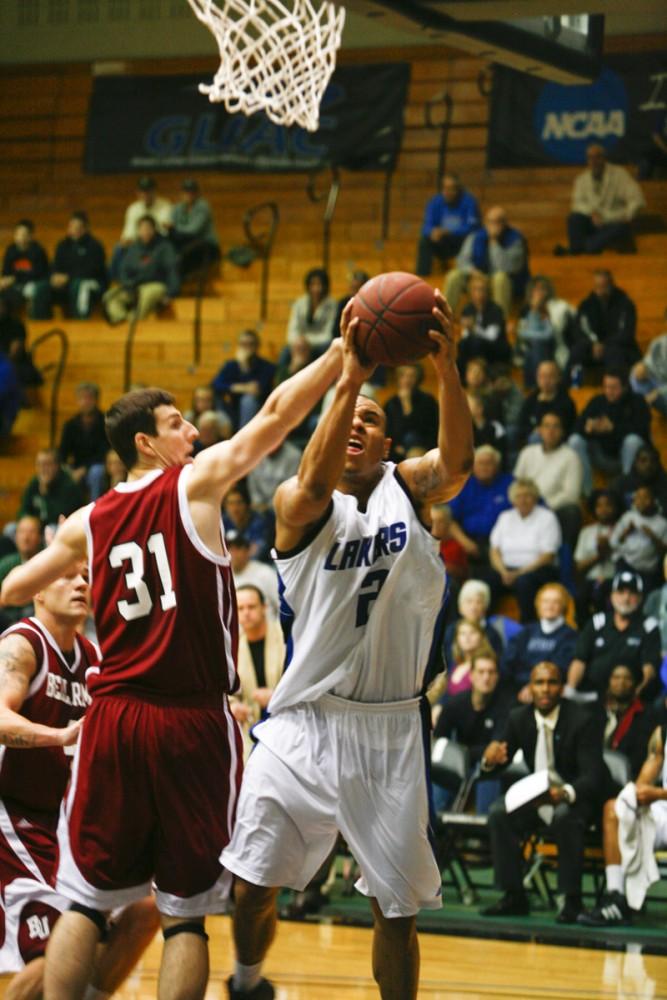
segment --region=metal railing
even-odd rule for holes
[[[34,360],[39,347],[55,337],[60,342],[60,351],[57,360],[47,362],[42,366],[36,365],[44,377],[54,373],[51,388],[51,395],[49,407],[49,446],[52,448],[56,446],[57,434],[58,408],[59,393],[69,351],[69,341],[64,330],[57,327],[44,333],[31,342],[30,349]]]
[[[259,204],[247,210],[243,218],[243,226],[249,245],[262,262],[262,267],[260,293],[260,321],[266,320],[268,309],[268,295],[270,259],[277,229],[280,219],[279,209],[277,203],[273,201],[268,201]],[[265,228],[259,231],[254,227],[263,221]]]
[[[211,250],[211,244],[201,239],[194,239],[182,247],[181,252],[185,259],[189,253],[202,251],[202,260],[195,270],[185,275],[185,281],[195,283],[195,295],[193,325],[193,366],[199,365],[201,358],[201,340],[202,306],[204,294],[212,266],[217,258]]]
[[[331,227],[341,185],[340,174],[338,168],[334,166],[331,170],[331,180],[327,191],[317,192],[317,173],[310,174],[306,189],[308,197],[314,203],[319,203],[326,200],[323,223],[322,268],[328,272],[330,264],[330,251]]]
[[[448,140],[453,114],[453,99],[449,93],[441,91],[425,102],[424,109],[425,126],[432,130],[440,129],[440,137],[438,153],[436,183],[437,190],[440,190],[445,171]],[[437,121],[434,112],[438,106],[444,106],[444,115]]]

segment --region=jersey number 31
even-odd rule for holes
[[[135,542],[125,542],[112,547],[109,553],[109,562],[112,568],[120,568],[126,563],[131,564],[125,575],[125,587],[135,592],[136,600],[130,601],[124,599],[117,602],[118,611],[124,620],[129,621],[148,616],[152,611],[154,602],[144,578],[145,568],[145,555],[141,547]],[[172,578],[163,534],[160,532],[150,535],[146,548],[155,561],[161,587],[160,604],[163,612],[176,607],[176,595],[173,589]]]

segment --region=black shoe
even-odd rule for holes
[[[258,984],[251,991],[242,991],[235,988],[233,984],[233,976],[230,976],[227,983],[230,1000],[273,1000],[275,993],[273,985],[266,979],[262,978]]]
[[[581,898],[578,894],[577,896],[567,896],[561,910],[556,918],[556,922],[560,924],[569,924],[576,923],[579,917],[582,913],[583,907]]]
[[[589,911],[580,914],[577,919],[578,923],[584,926],[595,927],[618,926],[628,925],[632,923],[632,918],[630,909],[624,895],[616,890],[605,894],[602,899],[600,905]]]
[[[510,892],[508,891],[496,902],[482,909],[479,913],[483,916],[493,917],[516,916],[527,916],[530,912],[530,906],[527,896],[522,892]]]

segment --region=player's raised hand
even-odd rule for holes
[[[436,305],[433,309],[433,316],[439,325],[440,329],[429,329],[429,335],[436,347],[430,357],[436,371],[440,372],[449,367],[456,361],[456,345],[454,335],[454,318],[453,311],[442,292],[435,290]]]
[[[360,385],[368,379],[376,368],[376,363],[368,362],[360,357],[356,341],[356,332],[360,319],[351,317],[353,301],[352,298],[344,308],[341,318],[341,338],[343,346],[343,374],[356,381]]]

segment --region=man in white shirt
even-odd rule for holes
[[[575,451],[563,442],[564,433],[560,414],[546,410],[542,415],[537,430],[541,439],[540,443],[530,444],[523,448],[519,455],[514,471],[515,478],[530,479],[536,484],[543,499],[554,512],[559,520],[564,541],[574,548],[581,523],[580,501],[582,497],[583,471],[581,460]]]
[[[554,251],[557,255],[570,254],[597,254],[612,244],[619,244],[625,249],[635,249],[632,231],[632,220],[645,205],[645,199],[640,187],[625,168],[607,163],[605,148],[597,143],[588,147],[586,155],[588,168],[575,178],[572,197],[572,209],[567,221],[569,245],[569,251],[559,245]]]
[[[277,620],[279,611],[279,597],[277,573],[272,566],[250,558],[250,542],[246,537],[235,531],[227,531],[226,536],[226,542],[229,550],[235,587],[237,590],[244,586],[255,586],[261,591],[266,600],[268,616]]]

